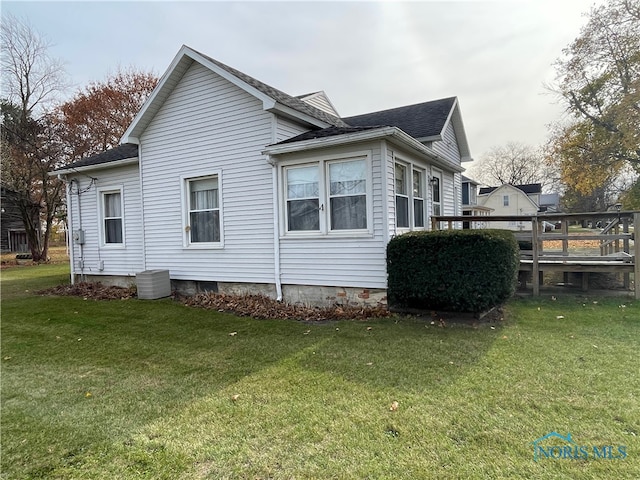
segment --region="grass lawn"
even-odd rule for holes
[[[67,280],[66,265],[9,268],[2,271],[2,453],[0,478],[125,479],[252,479],[587,478],[640,479],[640,302],[617,298],[514,299],[507,305],[505,321],[497,325],[439,327],[421,319],[402,317],[372,321],[311,324],[289,321],[261,321],[187,307],[169,300],[92,301],[79,298],[37,296],[34,291]],[[533,441],[552,431],[571,435],[576,444],[588,448],[588,459],[533,458]],[[612,456],[625,446],[626,458],[593,458],[592,447],[612,447]],[[558,455],[565,443],[552,438],[540,443]]]

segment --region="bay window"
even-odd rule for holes
[[[394,164],[395,184],[396,227],[399,229],[406,229],[411,230],[424,228],[425,224],[425,193],[424,188],[425,182],[424,178],[425,174],[424,170],[417,168],[411,163],[402,163],[398,162]]]
[[[409,228],[409,200],[407,184],[407,166],[397,163],[395,165],[395,179],[396,215],[396,224],[398,228]]]
[[[369,159],[366,155],[353,158],[340,158],[328,157],[310,163],[289,165],[282,168],[284,203],[285,233],[314,233],[322,235],[336,233],[360,232],[367,231],[369,225],[370,193]]]

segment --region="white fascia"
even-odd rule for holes
[[[101,169],[112,168],[129,165],[138,163],[138,157],[130,157],[132,158],[123,159],[115,161],[100,163],[100,164],[75,167],[64,168],[47,173],[50,176],[79,173],[86,171],[100,170]]]

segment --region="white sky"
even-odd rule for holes
[[[553,63],[584,26],[593,0],[499,0],[493,1],[347,2],[2,2],[0,8],[28,21],[31,26],[54,44],[51,53],[64,61],[75,90],[94,80],[103,80],[120,67],[133,66],[162,75],[183,43],[294,96],[323,89],[343,117],[458,95],[472,155],[478,160],[490,147],[514,141],[537,145],[546,141],[548,124],[562,118],[563,108],[543,86],[554,79]]]

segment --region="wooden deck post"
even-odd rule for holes
[[[640,212],[635,212],[633,220],[634,230],[633,238],[634,240],[634,281],[635,299],[640,301]]]
[[[540,292],[539,259],[539,225],[537,217],[533,217],[532,220],[532,277],[533,296],[539,296]]]

